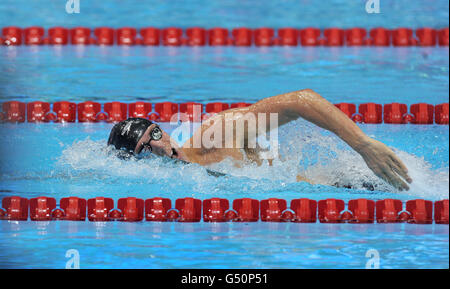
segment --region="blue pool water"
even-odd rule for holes
[[[261,98],[304,88],[312,88],[332,102],[401,102],[409,104],[423,102],[434,104],[449,102],[449,48],[287,48],[283,47],[257,48],[77,47],[62,47],[0,47],[0,101],[10,100],[55,102],[60,100],[105,102],[115,100],[126,102],[144,101],[253,102]],[[44,195],[58,199],[69,196],[90,197],[102,196],[115,198],[134,196],[144,198],[159,196],[174,199],[189,196],[204,199],[212,197],[234,198],[249,197],[261,200],[270,197],[290,199],[305,197],[313,199],[338,198],[345,200],[364,198],[376,200],[385,198],[441,200],[449,197],[449,126],[427,125],[360,125],[364,132],[394,149],[407,166],[414,181],[409,192],[397,192],[375,177],[359,156],[334,136],[300,120],[281,128],[280,154],[285,158],[272,166],[234,168],[226,161],[211,168],[230,174],[222,179],[209,176],[204,168],[194,165],[176,165],[154,158],[132,161],[119,160],[111,155],[105,144],[112,124],[0,124],[0,197],[18,195],[29,198]],[[449,227],[445,225],[375,224],[370,225],[257,223],[246,224],[168,223],[14,222],[0,221],[0,268],[65,268],[67,249],[79,250],[81,268],[364,268],[369,260],[366,251],[374,249],[380,253],[380,268],[449,268]],[[374,27],[421,26],[448,27],[448,1],[382,1],[382,15],[369,15],[364,12],[364,1],[326,1],[282,1],[279,6],[267,1],[252,1],[205,5],[202,1],[151,2],[133,1],[135,5],[116,5],[119,1],[82,1],[82,14],[68,15],[58,9],[61,1],[6,1],[0,3],[0,25],[85,26],[195,26],[213,27],[260,26]],[[314,185],[294,182],[298,172],[323,185]],[[328,186],[336,182],[349,183],[356,187],[352,190]],[[376,184],[376,191],[366,191],[361,184],[366,181]],[[173,127],[163,123],[162,128],[172,131]],[[187,17],[194,10],[195,17]]]
[[[5,67],[0,75],[0,95],[2,99],[27,101],[38,100],[53,102],[63,100],[78,102],[89,100],[106,102],[114,100],[128,102],[140,100],[158,102],[170,100],[176,102],[197,101],[203,103],[215,101],[234,102],[243,101],[254,102],[262,98],[305,88],[314,89],[332,102],[348,102],[359,103],[370,102],[387,103],[395,101],[410,104],[421,102],[436,104],[448,101],[449,79],[449,51],[447,47],[425,48],[412,47],[404,48],[384,48],[346,47],[342,48],[310,47],[272,47],[268,48],[214,47],[97,47],[93,46],[85,47],[70,46],[66,47],[22,47],[3,47],[0,54],[0,64]]]

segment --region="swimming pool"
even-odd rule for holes
[[[153,102],[254,102],[261,98],[304,88],[312,88],[334,103],[397,102],[412,104],[422,102],[433,104],[448,102],[449,78],[449,47],[418,48],[314,47],[195,47],[51,47],[22,47],[0,47],[0,66],[1,100],[35,101],[121,101],[129,103],[140,100]],[[168,165],[154,158],[137,161],[126,161],[110,156],[104,146],[112,124],[52,124],[0,124],[0,196],[19,195],[28,198],[44,195],[58,199],[73,195],[86,198],[101,196],[116,199],[129,196],[144,198],[159,196],[175,199],[190,196],[202,199],[217,197],[232,199],[248,197],[260,200],[273,197],[289,200],[304,197],[317,200],[335,198],[345,200],[364,198],[375,200],[387,198],[442,200],[449,196],[449,131],[447,125],[359,125],[367,134],[393,147],[408,167],[414,181],[409,192],[396,192],[376,178],[362,163],[362,159],[335,137],[300,120],[281,129],[280,154],[295,156],[273,166],[233,168],[226,162],[212,167],[231,175],[226,178],[213,177],[196,165]],[[0,268],[64,268],[68,259],[65,253],[72,248],[80,251],[80,268],[364,268],[368,260],[367,251],[373,249],[379,251],[381,268],[448,268],[449,248],[448,225],[378,224],[213,223],[30,222],[0,221]],[[380,23],[387,27],[428,25],[439,28],[448,25],[448,1],[439,1],[429,7],[404,1],[406,12],[400,8],[403,1],[388,2],[391,9],[378,18],[354,12],[359,6],[352,4],[342,12],[357,16],[352,20],[310,16],[303,18],[304,23],[320,27],[335,25],[371,27]],[[250,16],[236,13],[222,17],[216,24],[226,27],[296,25],[300,9],[287,12],[295,4],[288,1],[267,18],[267,22],[260,22],[265,11],[250,8]],[[111,16],[100,16],[103,25],[119,25],[141,26],[149,10],[142,8],[132,19],[111,5],[103,7]],[[41,12],[55,21],[40,19],[42,25],[96,25],[90,13],[80,14],[79,20],[54,13],[50,2]],[[349,182],[355,186],[354,190],[294,182],[299,168],[309,177],[322,183]],[[173,24],[191,25],[178,11],[172,18],[157,17],[153,20],[161,27]],[[211,10],[199,9],[194,25],[211,26]],[[330,16],[333,10],[325,4],[304,5],[305,13],[317,14],[319,10]],[[244,7],[234,3],[224,8],[213,9],[216,13],[238,11]],[[19,9],[16,16],[21,26],[31,25],[24,11]],[[160,4],[152,10],[157,16],[170,11],[170,6]],[[190,5],[177,4],[184,12],[201,7],[200,1]],[[366,191],[361,184],[368,180],[378,186],[375,191]],[[13,21],[9,13],[5,13],[0,23],[7,26]],[[10,4],[1,3],[0,14]],[[291,16],[278,19],[276,13]],[[343,1],[334,1],[339,8]],[[419,14],[411,18],[413,11]]]

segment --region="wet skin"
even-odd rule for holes
[[[202,145],[198,148],[193,147],[195,137],[199,139],[208,128],[215,124],[221,123],[224,130],[228,123],[233,129],[233,142],[242,142],[247,145],[249,141],[248,136],[254,135],[258,137],[258,130],[253,131],[247,125],[244,133],[237,133],[235,122],[247,113],[266,114],[266,123],[259,124],[257,119],[257,126],[266,125],[266,131],[270,131],[270,113],[278,113],[278,126],[282,126],[301,117],[314,124],[335,134],[361,155],[369,168],[379,177],[399,190],[408,190],[412,180],[408,174],[408,169],[392,150],[382,143],[369,137],[346,115],[331,103],[312,90],[304,89],[263,99],[248,107],[230,109],[214,115],[207,121],[202,123],[201,127],[196,130],[191,138],[180,148],[165,131],[160,141],[150,140],[150,133],[156,124],[150,126],[139,141],[135,149],[136,153],[140,151],[143,144],[147,144],[152,153],[202,165],[207,165],[221,161],[227,158],[234,159],[238,165],[246,159],[261,164],[263,160],[259,158],[258,150],[246,146],[242,148],[225,148],[226,138],[222,140],[222,148],[207,148]],[[305,178],[297,175],[297,181],[310,181]],[[225,117],[225,114],[233,113],[233,117]]]

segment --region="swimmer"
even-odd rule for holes
[[[230,158],[238,164],[245,160],[249,160],[258,164],[262,164],[262,160],[259,156],[259,150],[248,146],[250,136],[258,138],[258,129],[255,134],[247,133],[250,129],[247,123],[244,132],[239,133],[234,123],[248,113],[268,115],[264,124],[268,132],[270,128],[269,114],[274,113],[278,114],[278,127],[293,121],[302,118],[322,128],[332,132],[344,141],[354,150],[361,155],[368,167],[380,178],[399,190],[408,190],[412,180],[408,174],[408,169],[392,150],[382,143],[369,137],[346,115],[331,103],[309,88],[263,99],[247,107],[229,109],[216,114],[210,118],[208,122],[203,122],[190,139],[181,148],[156,124],[146,119],[138,118],[131,118],[116,124],[112,129],[108,141],[108,145],[112,145],[118,149],[137,156],[143,152],[150,152],[159,156],[164,156],[186,162],[195,163],[205,166],[214,163],[220,162],[226,158]],[[200,137],[214,123],[219,121],[224,122],[232,122],[231,126],[235,132],[232,134],[233,144],[243,140],[244,148],[229,148],[224,145],[220,148],[207,148],[202,144],[198,147],[193,147],[194,139]],[[310,181],[303,177],[297,176],[298,181]],[[225,114],[234,116],[226,118]],[[226,138],[221,141],[225,144]],[[257,123],[260,118],[256,118]]]

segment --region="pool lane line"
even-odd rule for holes
[[[318,201],[306,198],[292,199],[288,208],[286,199],[272,198],[261,200],[246,198],[233,199],[230,209],[230,200],[222,198],[213,198],[202,200],[190,197],[176,199],[174,208],[170,199],[158,197],[143,199],[134,197],[118,198],[116,208],[112,198],[99,197],[88,199],[73,197],[67,197],[59,200],[59,207],[55,198],[43,196],[29,199],[18,196],[11,196],[2,198],[2,205],[4,209],[0,209],[0,220],[27,221],[29,216],[32,221],[50,221],[54,220],[85,221],[87,216],[89,221],[103,222],[108,221],[119,221],[138,222],[143,220],[165,222],[171,221],[182,222],[200,222],[203,218],[203,222],[255,222],[259,221],[270,222],[316,223],[318,219],[320,223],[393,223],[434,224],[449,224],[449,199],[434,201],[419,199],[409,200],[404,203],[400,200],[394,199],[371,200],[367,199],[357,199],[349,200],[347,204],[342,200],[333,198]]]

